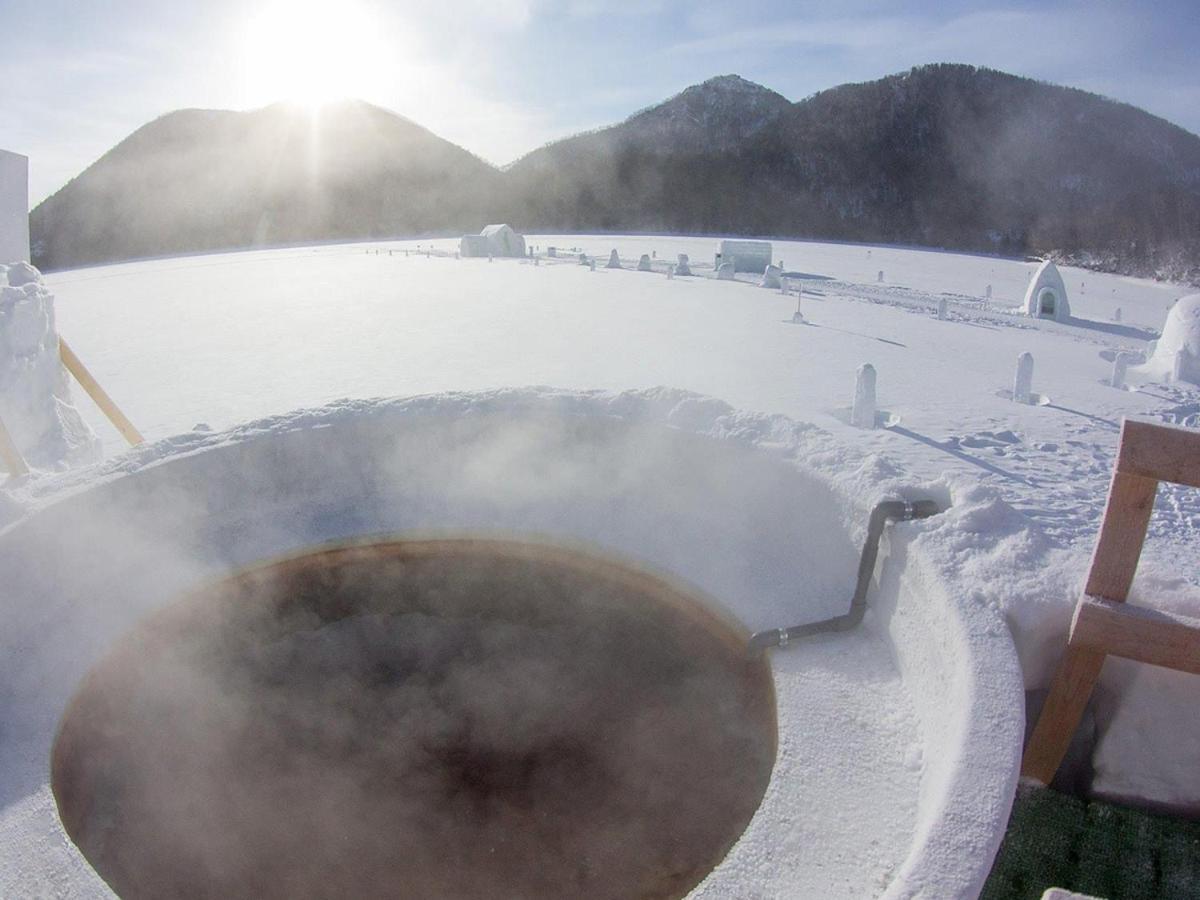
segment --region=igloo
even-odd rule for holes
[[[1173,379],[1200,385],[1200,293],[1184,296],[1173,305],[1168,313],[1161,337],[1157,342],[1151,362],[1155,369],[1171,375]]]
[[[1032,317],[1047,318],[1062,322],[1070,319],[1070,311],[1065,284],[1055,264],[1050,260],[1045,260],[1035,273],[1026,292],[1023,305],[1025,314]]]

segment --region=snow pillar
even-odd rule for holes
[[[881,284],[884,280],[884,274],[883,270],[878,270],[877,281]]]
[[[100,442],[71,404],[70,387],[59,353],[59,339],[56,329],[53,296],[44,286],[38,269],[22,261],[12,266],[0,265],[0,414],[18,450],[31,465],[57,467],[63,464],[92,462],[100,457]]]
[[[876,411],[876,369],[869,363],[860,366],[857,370],[854,402],[851,413],[851,424],[857,427],[873,429],[875,425]]]
[[[1120,352],[1115,355],[1112,374],[1110,381],[1111,386],[1118,389],[1124,389],[1127,370],[1130,360],[1130,354],[1124,352]]]
[[[946,319],[948,306],[947,298],[943,297],[938,299],[937,314],[937,318],[943,321]]]
[[[674,278],[675,272],[675,265],[668,265],[666,275],[667,273],[667,279],[670,280]]]
[[[606,267],[610,269],[618,269],[622,268],[621,262],[616,249],[614,248],[611,253]]]
[[[1015,403],[1030,404],[1032,400],[1032,382],[1034,361],[1032,355],[1028,352],[1022,352],[1018,358],[1014,381],[1013,394],[1012,398]]]
[[[783,296],[790,296],[790,291],[788,279],[785,277],[781,277],[780,284],[780,291]]]
[[[642,254],[639,260],[637,267],[638,271],[651,271],[652,267],[650,257],[646,254]]]
[[[488,262],[491,263],[493,262],[493,257],[492,253],[489,252],[488,257]]]
[[[594,258],[590,258],[588,262],[589,268],[592,272],[596,271],[596,263]]]
[[[992,298],[993,287],[991,284],[987,284],[985,290],[985,298],[989,300]]]
[[[1118,323],[1122,321],[1122,310],[1119,306],[1114,310],[1113,317],[1113,321]]]

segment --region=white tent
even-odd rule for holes
[[[0,149],[0,264],[30,261],[28,187],[28,159],[24,156]]]
[[[507,224],[495,224],[486,226],[480,234],[487,239],[490,251],[494,257],[524,257],[526,253],[526,247],[524,237],[518,233]]]
[[[713,265],[718,269],[724,263],[733,262],[735,272],[763,273],[772,261],[772,243],[762,241],[731,240],[722,240]]]
[[[1025,314],[1032,317],[1050,318],[1061,322],[1070,320],[1070,311],[1065,284],[1055,264],[1050,260],[1045,260],[1036,271],[1028,287],[1023,304]]]

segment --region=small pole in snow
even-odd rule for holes
[[[1110,381],[1110,385],[1114,388],[1121,389],[1125,388],[1125,383],[1128,365],[1132,356],[1125,352],[1118,352],[1114,358],[1113,369]]]
[[[1014,402],[1029,405],[1032,400],[1032,382],[1034,361],[1032,355],[1028,352],[1024,352],[1019,355],[1016,368],[1012,398]]]
[[[942,297],[938,299],[937,312],[937,316],[938,320],[944,321],[947,315],[948,303],[946,297]]]
[[[985,290],[985,298],[990,300],[992,297],[993,287],[991,284],[987,284]]]
[[[1122,321],[1122,310],[1119,306],[1114,310],[1113,317],[1113,321],[1118,323]]]
[[[857,427],[871,429],[875,428],[876,408],[876,371],[872,364],[866,363],[857,368],[854,402],[851,413],[851,424]]]
[[[884,280],[884,274],[883,270],[878,270],[877,281],[881,284]]]

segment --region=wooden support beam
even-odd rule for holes
[[[131,446],[144,442],[144,438],[141,434],[98,383],[64,339],[60,338],[60,355],[64,365]]]
[[[1135,574],[1152,510],[1157,488],[1157,480],[1115,470],[1112,480],[1108,498],[1084,591],[1085,595],[1103,597],[1110,600],[1122,601],[1126,599]]]
[[[0,460],[4,463],[5,467],[12,476],[17,477],[28,474],[29,468],[2,420],[0,420]]]
[[[1200,487],[1200,451],[1197,444],[1197,436],[1194,430],[1131,420],[1124,420],[1116,469],[1122,472],[1193,487]]]
[[[1052,781],[1067,751],[1085,710],[1104,663],[1105,654],[1096,650],[1068,644],[1067,650],[1058,668],[1022,761],[1021,775],[1047,785]]]
[[[1168,612],[1095,598],[1084,597],[1077,608],[1070,638],[1071,645],[1104,652],[1111,655],[1200,675],[1200,620]]]

